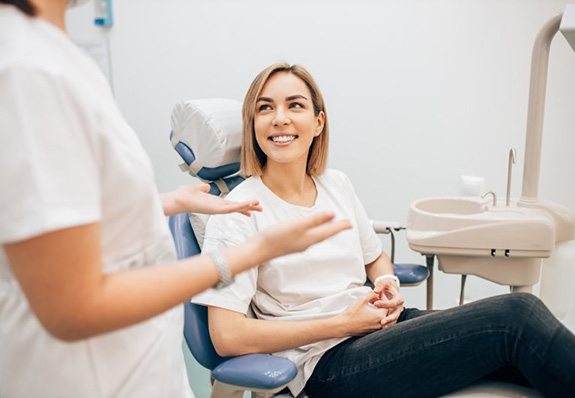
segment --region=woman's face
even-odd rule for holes
[[[296,162],[302,162],[306,166],[308,153],[314,137],[322,133],[324,122],[324,115],[322,111],[316,118],[313,109],[313,104],[310,92],[305,83],[297,76],[288,72],[278,72],[271,76],[264,86],[256,102],[254,125],[256,140],[260,147],[267,157],[267,164],[273,162],[285,164]]]

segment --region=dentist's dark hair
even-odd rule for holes
[[[0,0],[0,4],[8,4],[13,5],[19,9],[22,12],[29,16],[35,16],[36,14],[36,7],[28,0]]]

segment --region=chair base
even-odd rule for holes
[[[252,391],[252,397],[263,398],[271,398],[277,393],[284,389],[286,385],[281,386],[276,388],[267,390],[252,388],[246,388],[246,387],[224,384],[216,380],[215,380],[212,387],[211,398],[243,398],[245,391]]]
[[[488,397],[511,398],[543,398],[543,395],[536,390],[514,384],[495,381],[481,381],[463,389],[443,396],[445,398],[479,398]]]
[[[513,384],[495,381],[480,381],[472,385],[452,393],[442,396],[442,398],[518,398],[543,398],[543,395],[536,390]],[[276,395],[274,398],[293,398],[291,394],[287,393],[285,394]],[[307,396],[303,393],[296,398],[307,398]],[[256,398],[253,394],[252,398]]]

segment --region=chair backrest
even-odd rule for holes
[[[241,103],[233,100],[208,99],[210,100],[183,101],[175,106],[171,118],[172,130],[170,138],[176,151],[185,162],[179,167],[211,185],[210,193],[223,196],[244,179],[238,175],[241,140]],[[207,312],[207,308],[189,301],[184,303],[185,311],[184,337],[192,355],[203,366],[211,371],[227,359],[218,355],[214,348],[209,335]],[[201,253],[201,248],[187,213],[169,217],[169,225],[175,244],[178,258],[183,259]]]
[[[185,311],[184,336],[189,349],[196,360],[203,366],[212,370],[226,359],[219,356],[215,350],[211,341],[208,328],[207,308],[188,301],[184,303]],[[169,225],[175,244],[178,258],[183,259],[200,253],[200,249],[198,243],[191,226],[189,218],[187,214],[178,214],[169,218]]]

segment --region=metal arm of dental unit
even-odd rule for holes
[[[508,168],[507,179],[506,200],[505,206],[509,207],[510,205],[511,183],[512,177],[512,165],[515,164],[516,160],[516,151],[513,147],[509,152]]]

